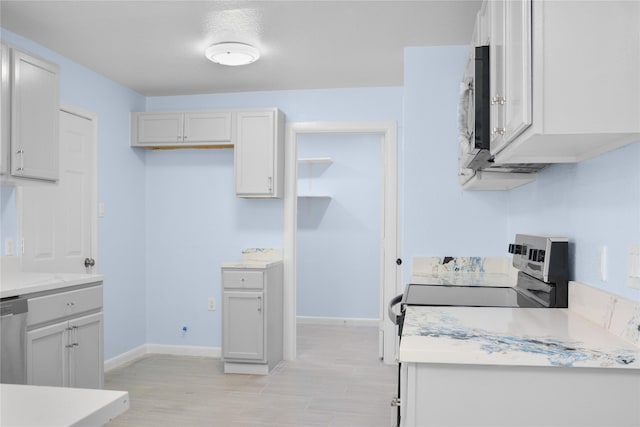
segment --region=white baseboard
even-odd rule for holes
[[[109,359],[104,362],[104,371],[106,372],[125,365],[134,361],[148,354],[163,354],[187,356],[194,356],[216,358],[221,358],[221,347],[189,346],[173,345],[151,344],[146,344]]]
[[[195,356],[215,358],[221,358],[221,347],[190,346],[174,345],[150,344],[146,344],[148,354],[163,354],[187,356]]]
[[[379,319],[357,318],[348,318],[326,317],[301,316],[297,316],[297,323],[300,324],[332,325],[341,326],[379,326]]]
[[[109,359],[104,362],[104,371],[107,372],[116,368],[126,365],[131,362],[140,358],[147,354],[146,345],[142,345],[119,355]]]

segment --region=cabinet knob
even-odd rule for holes
[[[95,260],[92,258],[85,258],[84,262],[84,266],[87,268],[92,267],[95,265]]]

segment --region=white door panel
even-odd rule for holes
[[[96,258],[92,251],[92,227],[94,179],[93,167],[95,159],[94,121],[65,111],[60,111],[60,179],[56,186],[26,186],[21,189],[22,223],[22,234],[24,241],[23,269],[27,271],[40,271],[70,273],[91,273],[91,267],[87,268],[84,264],[85,258]]]

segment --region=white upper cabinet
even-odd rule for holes
[[[2,50],[2,160],[0,164],[0,172],[3,176],[3,181],[9,180],[9,175],[15,178],[27,178],[48,181],[57,181],[59,172],[59,66],[26,53],[20,50],[3,45]]]
[[[511,141],[532,124],[531,110],[531,67],[532,63],[531,50],[531,0],[508,1],[499,0],[490,3],[492,22],[492,34],[490,46],[491,62],[493,66],[491,84],[491,98],[493,125],[491,131],[491,147],[493,152],[499,151],[507,142]]]
[[[640,2],[632,1],[610,2],[588,2],[512,0],[488,1],[489,15],[491,58],[492,131],[491,150],[497,163],[543,163],[578,162],[640,139],[640,25]]]
[[[201,112],[136,113],[132,113],[132,127],[131,146],[151,147],[184,146],[226,146],[232,143],[232,113],[228,111],[203,111]]]
[[[10,70],[9,47],[5,44],[1,42],[0,47],[1,79],[0,82],[0,176],[4,182],[10,173],[9,164],[10,130],[10,77]]]
[[[268,109],[270,110],[240,111],[236,113],[236,134],[234,155],[236,194],[241,197],[250,198],[283,198],[284,154],[284,116],[278,109]]]

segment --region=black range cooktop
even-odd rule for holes
[[[528,295],[514,287],[469,286],[428,285],[422,284],[409,284],[406,288],[401,305],[444,306],[490,307],[536,308],[545,306],[542,302],[536,301],[535,296]]]

